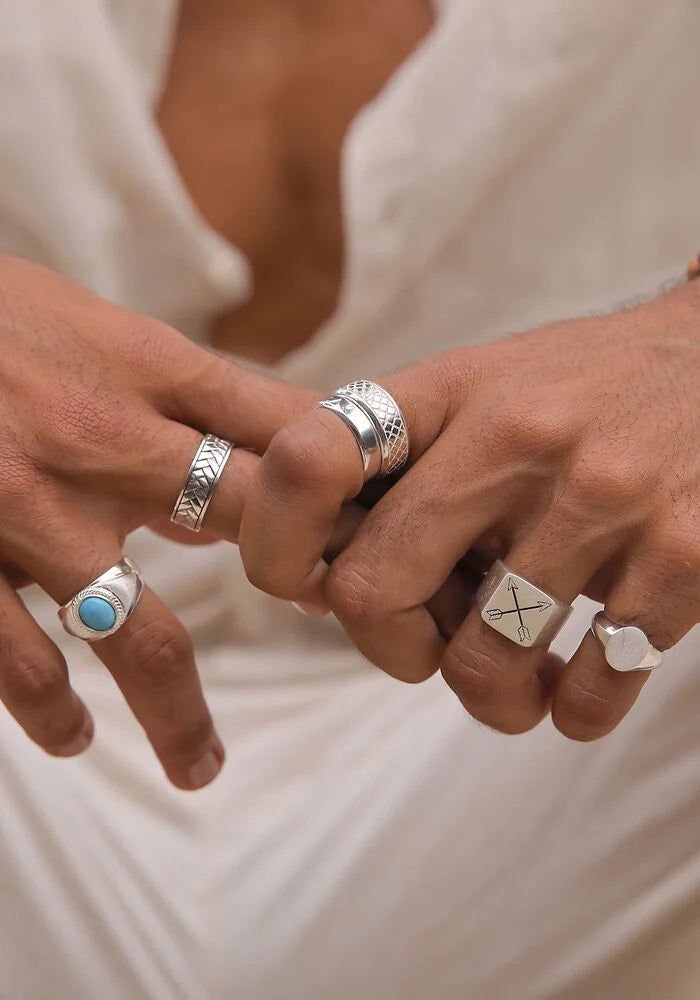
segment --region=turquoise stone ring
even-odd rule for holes
[[[113,628],[117,615],[113,606],[105,597],[88,596],[80,604],[78,609],[79,617],[85,626],[99,632],[106,632]]]
[[[68,602],[59,609],[59,616],[65,629],[71,634],[86,641],[99,640],[117,631],[134,611],[143,592],[143,580],[138,566],[126,556],[118,563],[108,569],[79,592]]]

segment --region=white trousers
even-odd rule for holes
[[[425,685],[409,687],[351,661],[327,679],[210,686],[207,693],[228,751],[227,766],[212,787],[188,796],[169,787],[113,685],[97,664],[77,682],[97,718],[97,744],[79,761],[52,760],[30,745],[9,717],[0,721],[0,929],[2,1000],[406,1000],[628,1000],[689,1000],[698,996],[700,908],[700,656],[695,632],[651,679],[632,713],[615,734],[593,745],[569,743],[548,723],[520,738],[492,733],[469,719],[439,677]],[[580,633],[590,609],[581,609],[571,631]]]

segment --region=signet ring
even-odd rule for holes
[[[559,632],[572,612],[573,608],[509,569],[501,560],[497,560],[481,582],[476,595],[476,602],[485,623],[517,645],[524,647],[547,647]]]

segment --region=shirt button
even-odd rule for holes
[[[240,293],[243,282],[239,263],[233,254],[224,249],[212,253],[207,265],[207,273],[209,282],[217,292],[228,295]]]

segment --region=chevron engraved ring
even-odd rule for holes
[[[510,571],[499,559],[484,578],[477,591],[476,600],[484,622],[516,644],[523,647],[548,646],[562,628],[574,608],[537,587],[524,578]]]
[[[406,463],[409,453],[409,441],[406,423],[397,402],[383,387],[369,380],[357,380],[337,389],[332,395],[315,405],[329,410],[341,418],[351,431],[357,443],[363,464],[365,482],[376,477],[387,476],[401,469]]]
[[[133,560],[125,556],[120,562],[112,566],[80,591],[69,601],[59,609],[58,614],[64,628],[68,633],[89,642],[101,639],[116,632],[135,610],[143,591],[143,581],[140,569]]]
[[[189,470],[183,487],[175,503],[171,516],[172,522],[196,532],[201,530],[204,517],[216,486],[232,450],[233,444],[208,433],[200,443]]]

